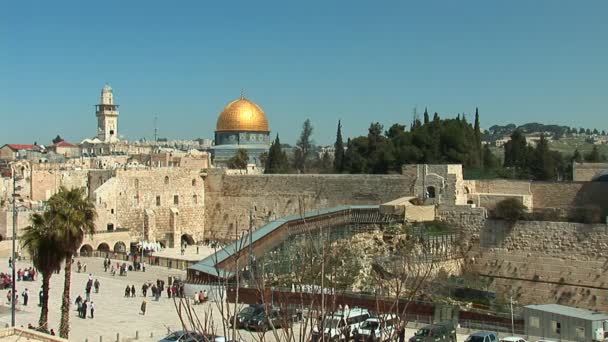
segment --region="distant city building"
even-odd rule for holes
[[[249,158],[249,163],[261,166],[260,155],[269,150],[269,135],[270,133],[268,121],[264,112],[257,104],[241,96],[241,98],[230,102],[223,110],[218,117],[215,134],[215,145],[212,147],[213,159],[215,166],[225,166],[232,157],[236,154],[239,149],[243,149],[247,151]]]
[[[4,144],[0,149],[0,160],[4,160],[11,161],[19,159],[23,159],[29,152],[35,152],[40,153],[42,149],[40,146],[29,144]]]

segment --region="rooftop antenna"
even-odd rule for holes
[[[158,130],[157,125],[158,115],[155,115],[154,120],[154,142],[157,142],[157,136]]]

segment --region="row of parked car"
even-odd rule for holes
[[[372,316],[368,310],[359,308],[354,308],[349,310],[334,312],[319,319],[319,324],[313,328],[312,337],[312,342],[327,341],[379,342],[404,339],[405,330],[400,329],[398,316],[392,314],[385,314],[377,316]],[[251,305],[244,308],[234,316],[230,317],[230,326],[239,329],[245,329],[257,331],[266,331],[275,328],[285,328],[302,319],[302,315],[300,311],[288,308],[272,308],[267,311],[263,305]],[[421,328],[410,338],[409,342],[457,342],[456,328],[452,320],[440,323],[428,325]],[[497,333],[482,331],[470,335],[464,342],[529,342],[519,337],[508,337],[499,339]],[[194,341],[225,342],[222,337],[208,336],[189,336],[183,332],[176,332],[172,337],[162,341]]]

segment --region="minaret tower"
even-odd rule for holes
[[[118,141],[118,105],[114,105],[113,92],[111,87],[107,84],[101,89],[101,100],[100,104],[96,105],[96,116],[98,120],[98,132],[97,137],[104,142],[114,142]]]

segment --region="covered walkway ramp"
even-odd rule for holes
[[[271,222],[243,236],[238,240],[188,268],[186,282],[196,284],[215,283],[232,278],[237,270],[246,267],[252,258],[261,258],[269,251],[297,235],[312,231],[324,230],[329,231],[336,231],[343,227],[348,226],[352,229],[368,230],[375,229],[380,225],[391,224],[394,220],[394,216],[381,213],[377,204],[368,206],[343,206],[307,212],[301,215],[292,215]]]

